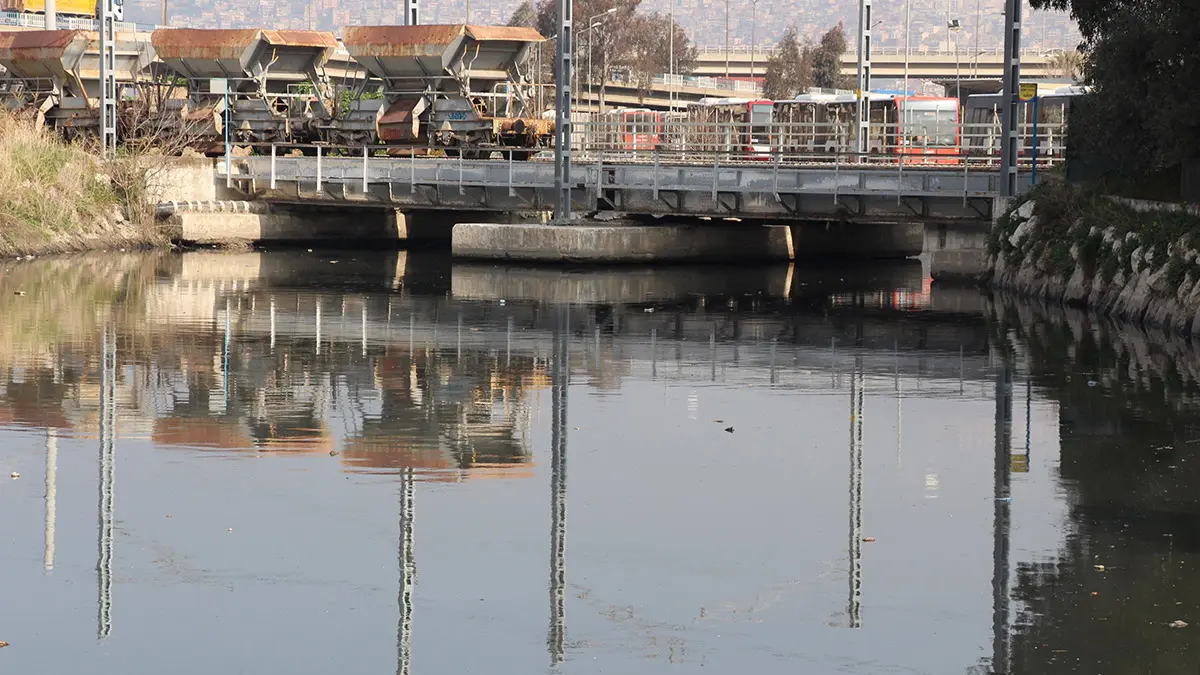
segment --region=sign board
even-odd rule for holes
[[[1036,97],[1038,93],[1038,85],[1035,83],[1020,83],[1019,88],[1019,97],[1021,101],[1029,101]]]

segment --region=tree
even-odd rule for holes
[[[813,51],[812,62],[812,72],[813,86],[832,89],[841,87],[844,83],[844,79],[841,74],[842,59],[847,47],[843,23],[839,22],[836,26],[832,28],[823,35],[818,45]]]
[[[697,51],[680,25],[668,16],[656,12],[649,15],[635,16],[627,28],[628,37],[626,50],[614,59],[614,64],[627,67],[642,94],[648,93],[654,77],[673,70],[676,74],[692,72],[697,58]]]
[[[1061,51],[1053,54],[1047,65],[1050,74],[1054,77],[1078,81],[1082,75],[1084,62],[1082,53],[1078,51]]]
[[[793,98],[811,86],[813,81],[813,50],[807,45],[801,46],[795,27],[791,26],[785,32],[777,44],[768,61],[764,79],[763,97],[773,100],[781,100]]]
[[[1200,62],[1196,57],[1196,45],[1200,43],[1200,4],[1190,0],[1032,0],[1034,8],[1068,10],[1077,21],[1084,39],[1084,79],[1093,89],[1073,106],[1069,122],[1074,152],[1126,179],[1136,179],[1145,174],[1178,166],[1182,162],[1200,157],[1200,116],[1194,114],[1200,104]]]
[[[530,0],[524,0],[514,11],[506,24],[511,27],[523,26],[528,27],[536,27],[538,20],[538,14]]]

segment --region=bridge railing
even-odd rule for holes
[[[633,112],[624,119],[595,119],[574,124],[573,149],[581,157],[603,156],[614,161],[621,160],[700,164],[771,161],[786,164],[853,164],[864,163],[918,166],[950,166],[995,167],[999,166],[1001,130],[995,123],[924,125],[902,125],[898,123],[871,123],[867,153],[859,153],[853,122],[776,122],[756,128],[737,122],[696,122],[677,116]],[[1062,122],[1034,124],[1030,122],[1020,125],[1019,165],[1032,167],[1036,149],[1037,163],[1041,168],[1063,162],[1065,151],[1065,127]]]
[[[45,28],[45,15],[39,14],[16,12],[0,12],[0,25],[24,27],[34,29]],[[98,22],[93,18],[64,15],[60,14],[57,18],[57,25],[60,30],[87,30],[94,31],[98,30]],[[115,25],[118,32],[152,31],[156,26],[131,22],[117,22]]]

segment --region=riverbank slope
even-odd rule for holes
[[[1187,334],[1200,334],[1200,218],[1184,210],[1142,208],[1081,187],[1053,181],[1039,186],[1005,213],[994,225],[988,244],[988,284],[994,289],[1051,302],[1092,309],[1103,314]]]
[[[69,143],[31,123],[0,115],[0,257],[10,257],[90,250],[164,245],[168,243],[155,226],[153,209],[146,198],[147,171],[140,159],[124,158],[104,162],[82,145]]]

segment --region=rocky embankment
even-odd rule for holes
[[[1200,334],[1200,218],[1181,211],[1137,210],[1106,196],[1063,184],[1041,186],[997,221],[989,241],[990,285],[993,289],[1050,302],[1088,308],[1096,312],[1189,335]]]

